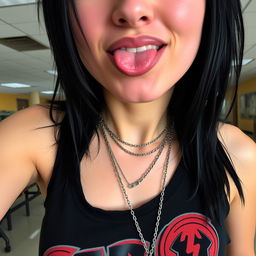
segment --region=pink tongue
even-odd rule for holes
[[[130,70],[134,70],[142,68],[145,68],[151,64],[155,57],[157,53],[157,50],[153,49],[152,49],[137,53],[131,53],[124,50],[116,50],[114,53],[114,59],[117,66],[121,69]]]

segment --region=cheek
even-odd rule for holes
[[[165,21],[164,19],[165,24],[169,29],[173,35],[173,45],[171,54],[175,63],[179,63],[178,66],[183,68],[183,71],[186,71],[192,63],[195,57],[199,47],[200,43],[203,24],[205,12],[205,0],[163,0],[165,4],[165,9],[162,9],[162,13],[164,13]]]
[[[205,0],[163,0],[164,4],[163,3],[164,9],[161,10],[165,13],[165,23],[175,31],[179,36],[191,34],[195,34],[195,31],[197,36],[201,29],[203,22],[205,7]]]
[[[105,5],[106,5],[106,1],[101,0],[91,1],[87,1],[77,0],[76,3],[77,10],[78,16],[83,32],[85,35],[88,43],[92,42],[97,39],[98,35],[101,35],[104,28],[104,26],[103,26],[106,22],[107,9]]]

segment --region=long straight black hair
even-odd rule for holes
[[[176,84],[168,108],[168,121],[174,120],[174,125],[186,168],[190,173],[195,186],[191,199],[200,191],[205,207],[209,210],[210,218],[220,223],[220,215],[226,193],[230,198],[230,188],[225,168],[231,176],[236,186],[243,204],[244,196],[240,180],[236,173],[234,166],[225,148],[218,138],[217,133],[220,116],[227,89],[231,81],[231,77],[234,77],[234,92],[233,99],[228,112],[224,120],[225,121],[230,113],[235,101],[242,63],[244,44],[244,27],[240,0],[206,0],[206,8],[201,41],[197,54],[190,68]],[[55,66],[58,74],[55,85],[55,89],[50,106],[50,116],[55,128],[55,137],[58,147],[55,165],[72,167],[67,169],[67,177],[70,181],[79,182],[75,173],[80,171],[80,162],[85,153],[89,157],[89,145],[94,134],[99,138],[97,127],[101,113],[105,106],[102,86],[86,69],[79,56],[72,33],[69,11],[72,11],[80,27],[74,3],[75,0],[38,0],[37,9],[40,23],[39,11],[42,6],[45,24],[55,62]],[[53,110],[59,110],[63,112],[64,116],[60,123],[56,121],[53,114]],[[56,98],[58,94],[64,93],[65,101]]]

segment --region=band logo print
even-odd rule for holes
[[[159,236],[155,255],[158,256],[218,256],[219,246],[219,239],[218,234],[216,230],[207,217],[201,214],[195,213],[188,213],[179,216],[166,225],[161,232]]]
[[[219,246],[219,237],[216,230],[208,218],[204,215],[197,213],[185,213],[171,220],[168,224],[163,227],[158,236],[154,256],[218,256]],[[105,247],[104,246],[95,248],[86,249],[82,249],[78,247],[63,245],[51,247],[42,256],[145,256],[146,254],[142,242],[138,239],[125,239],[127,240],[122,240]]]

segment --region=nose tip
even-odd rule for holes
[[[149,24],[151,21],[152,23],[153,15],[152,7],[151,9],[148,2],[147,4],[146,1],[140,0],[125,0],[121,1],[121,0],[119,4],[115,9],[112,16],[114,24],[118,26],[131,27],[136,27]]]

